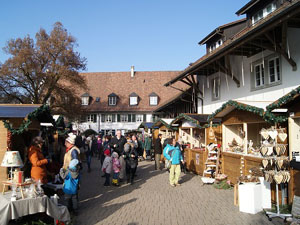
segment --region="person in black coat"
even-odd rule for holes
[[[162,149],[162,145],[161,140],[162,134],[158,134],[158,138],[156,139],[154,147],[155,159],[155,170],[161,170],[160,159],[161,159]]]
[[[117,155],[122,155],[124,150],[124,145],[126,142],[126,141],[125,137],[121,135],[121,131],[119,130],[118,130],[115,137],[111,139],[110,144],[111,149],[116,152],[119,154]]]
[[[124,146],[124,151],[123,156],[126,162],[126,171],[127,183],[129,183],[133,184],[135,174],[138,162],[137,158],[138,156],[137,147],[136,149],[134,142],[133,144],[132,140],[128,139],[127,143]]]

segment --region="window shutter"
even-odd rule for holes
[[[134,114],[132,114],[132,122],[136,122],[136,115]]]
[[[143,122],[146,122],[146,114],[144,114],[143,117]]]
[[[117,122],[120,122],[121,121],[120,114],[117,114]]]
[[[105,114],[101,114],[101,122],[105,122]]]
[[[128,113],[128,122],[132,122],[131,119],[132,118],[130,113],[129,115]]]
[[[116,122],[116,115],[114,114],[112,114],[112,122]]]
[[[97,121],[97,115],[95,114],[93,114],[93,122],[96,123]]]

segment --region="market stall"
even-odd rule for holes
[[[209,129],[213,129],[213,133],[217,135],[211,141],[215,141],[220,137],[220,133],[214,132],[216,128],[215,129],[216,124],[220,123],[220,119],[214,119],[214,125],[210,127],[207,122],[208,115],[200,114],[181,114],[173,120],[171,124],[173,125],[177,125],[178,127],[179,138],[184,145],[186,146],[184,154],[185,159],[186,163],[187,169],[196,173],[202,175],[204,170],[207,156],[206,146],[207,142]]]
[[[27,160],[27,150],[33,137],[38,135],[41,129],[40,122],[53,122],[53,119],[50,113],[49,107],[45,106],[37,105],[29,105],[21,104],[23,105],[9,104],[1,104],[0,107],[0,161],[2,161],[5,153],[7,150],[20,152],[21,158],[25,164],[23,169],[25,173],[25,175],[30,176],[30,171],[26,171],[28,166],[26,164]],[[7,169],[0,166],[0,181],[6,180],[7,176]]]
[[[162,143],[164,143],[165,139],[170,138],[173,136],[177,139],[176,140],[178,139],[178,129],[176,126],[172,126],[171,123],[173,120],[174,119],[169,119],[161,118],[154,123],[152,127],[152,131],[153,143],[154,143],[158,136],[158,134],[162,134]]]
[[[291,176],[288,189],[288,200],[291,205],[295,195],[300,197],[300,103],[300,87],[298,87],[276,101],[267,107],[268,113],[272,114],[276,113],[281,112],[282,116],[281,116],[284,121],[284,114],[288,119],[288,143],[289,145],[287,153],[289,157],[290,163],[290,176]]]
[[[262,128],[267,128],[271,126],[263,119],[264,109],[235,101],[229,101],[225,104],[209,117],[209,120],[213,118],[222,118],[222,155],[221,159],[222,163],[222,173],[227,175],[229,180],[233,183],[237,183],[240,176],[249,174],[249,169],[255,167],[261,167],[262,158],[260,153],[261,141],[260,132]]]

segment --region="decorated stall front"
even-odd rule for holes
[[[173,120],[174,119],[169,119],[161,118],[154,123],[152,127],[153,141],[154,144],[158,136],[158,134],[161,134],[162,136],[162,144],[167,138],[171,138],[173,135],[176,139],[177,140],[178,138],[178,128],[174,126],[171,125],[171,123]]]
[[[234,183],[237,183],[240,176],[249,175],[249,170],[254,167],[259,168],[261,165],[262,158],[260,153],[261,143],[261,137],[260,132],[263,128],[266,129],[272,126],[263,119],[264,109],[235,101],[229,101],[225,104],[209,117],[209,120],[216,117],[222,118],[222,173],[227,175],[229,180]]]
[[[184,155],[186,163],[187,169],[201,175],[203,174],[205,168],[205,164],[207,156],[206,145],[211,142],[220,142],[221,135],[220,132],[220,125],[218,130],[217,124],[220,124],[220,119],[215,119],[213,124],[210,126],[207,121],[208,115],[200,114],[181,114],[173,120],[171,124],[178,126],[179,138],[184,145],[185,149]],[[209,132],[210,133],[215,136],[209,136]]]
[[[0,160],[1,163],[6,152],[7,151],[18,151],[24,166],[22,169],[25,177],[30,177],[30,172],[27,157],[27,151],[31,141],[33,137],[38,136],[41,130],[40,122],[54,122],[52,117],[48,106],[34,105],[28,105],[2,104],[0,107]],[[8,167],[0,167],[0,180],[1,182],[7,179],[8,171]]]
[[[300,196],[300,86],[293,90],[273,103],[267,107],[267,112],[271,115],[275,113],[281,113],[281,120],[288,119],[288,156],[290,161],[290,180],[288,190],[288,199],[289,203],[293,203],[294,195]],[[284,135],[286,139],[287,135]]]

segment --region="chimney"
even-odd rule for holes
[[[131,66],[131,76],[133,79],[135,71],[134,70],[134,66]]]

